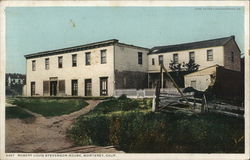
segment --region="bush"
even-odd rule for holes
[[[90,114],[79,117],[77,121],[67,133],[70,138],[78,145],[99,145],[103,146],[112,145],[117,147],[126,152],[133,153],[214,153],[244,153],[244,121],[240,119],[212,113],[191,115],[191,116],[181,113],[170,114],[162,113],[156,113],[150,112],[148,105],[151,103],[150,100],[133,100],[125,98],[127,99],[114,99],[99,104]]]

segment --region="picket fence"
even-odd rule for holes
[[[120,97],[121,95],[125,95],[129,98],[154,98],[155,96],[155,89],[137,89],[139,90],[135,89],[116,89],[114,93],[114,97]],[[176,88],[165,88],[161,89],[161,92],[163,92],[171,94],[178,94],[178,92]],[[182,88],[181,90],[183,90]]]

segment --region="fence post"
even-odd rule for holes
[[[154,96],[152,103],[152,112],[155,112],[156,110],[156,98]]]
[[[206,103],[207,105],[205,94],[203,94],[202,102],[201,111],[203,114],[206,110]]]

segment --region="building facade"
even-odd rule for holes
[[[204,70],[202,69],[208,68],[215,65],[218,65],[230,70],[237,71],[241,71],[240,58],[240,50],[235,40],[234,35],[229,37],[209,40],[182,44],[165,46],[160,46],[152,48],[148,56],[148,65],[149,83],[149,87],[155,87],[156,82],[159,78],[160,68],[160,63],[163,63],[170,73],[172,71],[169,67],[171,62],[178,64],[188,63],[191,59],[192,60],[199,65],[199,70]],[[185,87],[188,87],[189,83],[185,83]],[[164,81],[165,86],[167,86]]]
[[[185,83],[185,87],[193,86],[197,89],[204,90],[211,82],[211,72],[215,70],[213,66],[221,66],[226,69],[238,72],[241,70],[240,63],[240,51],[234,36],[203,41],[174,45],[153,47],[151,50],[142,47],[121,43],[115,39],[87,44],[79,46],[48,51],[25,55],[26,61],[27,76],[25,94],[27,96],[113,96],[116,89],[133,89],[154,88],[160,76],[160,64],[163,63],[166,68],[171,72],[169,67],[170,63],[187,63],[192,60],[199,65],[199,72],[195,74],[191,74],[187,76],[185,82],[183,76],[183,83]],[[172,87],[174,86],[165,79],[163,87]],[[201,74],[205,80],[198,76]],[[194,82],[196,78],[196,85]],[[198,80],[200,85],[197,84]]]
[[[27,75],[26,96],[112,96],[116,87],[121,88],[135,87],[137,84],[130,80],[136,76],[139,81],[145,81],[147,78],[147,54],[149,49],[122,43],[114,39],[105,41],[67,48],[25,55],[27,67]],[[145,87],[142,83],[141,87]],[[147,84],[146,80],[145,84]]]

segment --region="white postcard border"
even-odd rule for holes
[[[0,95],[0,113],[1,111],[0,120],[1,125],[0,136],[0,154],[1,154],[0,158],[7,159],[44,159],[89,159],[110,159],[114,160],[127,159],[131,159],[135,160],[140,159],[151,159],[149,160],[158,159],[224,159],[249,159],[249,141],[250,137],[249,132],[249,105],[250,95],[249,97],[250,89],[249,84],[250,78],[249,69],[250,67],[249,58],[249,1],[135,1],[137,2],[129,1],[0,1],[1,8],[0,13],[1,24],[0,41],[1,46],[0,49],[0,74],[1,72],[0,87],[1,92]],[[24,7],[45,6],[109,6],[149,6],[147,7],[156,6],[194,7],[197,6],[240,6],[245,7],[245,45],[244,49],[245,57],[245,154],[112,154],[81,154],[87,157],[68,157],[70,155],[77,155],[71,153],[67,154],[68,156],[61,157],[62,154],[49,153],[43,155],[48,155],[48,157],[43,156],[39,157],[39,154],[31,153],[26,155],[28,157],[19,157],[17,153],[12,157],[7,157],[4,151],[5,145],[5,105],[5,65],[6,51],[5,44],[6,46],[5,35],[5,16],[4,9],[7,7]]]

